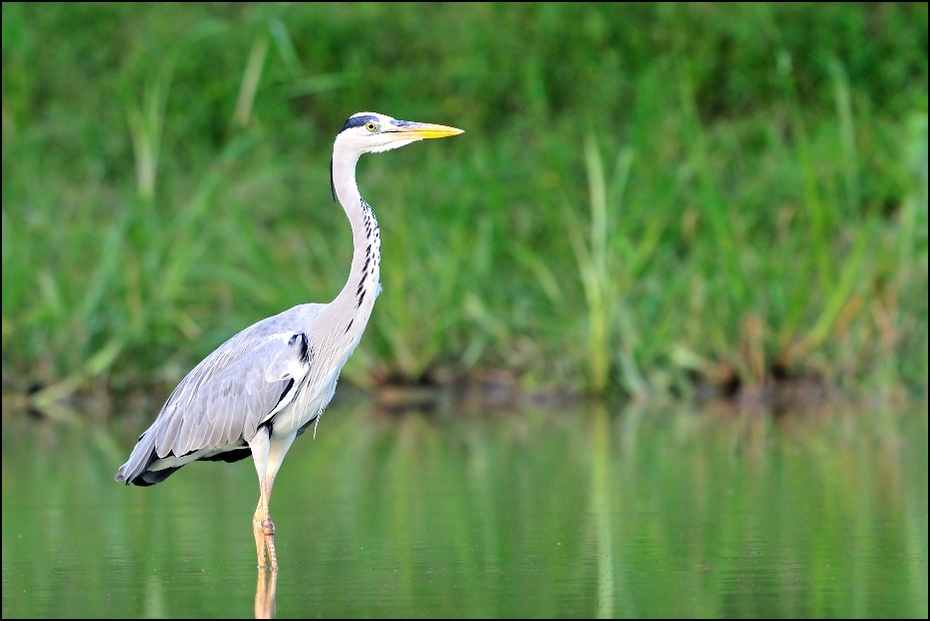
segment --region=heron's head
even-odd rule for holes
[[[349,117],[336,139],[337,144],[348,147],[359,153],[376,153],[398,148],[419,140],[446,137],[462,133],[464,130],[442,125],[398,120],[383,114],[372,112],[360,112]]]

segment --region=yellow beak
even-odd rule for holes
[[[399,134],[399,137],[408,137],[411,139],[430,139],[447,137],[463,133],[463,130],[453,127],[436,124],[396,120],[392,123],[393,127],[389,132]]]

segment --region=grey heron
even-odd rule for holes
[[[441,138],[462,133],[461,129],[435,124],[401,121],[380,113],[362,112],[349,117],[335,139],[331,164],[332,193],[345,210],[352,230],[353,253],[348,280],[333,301],[325,304],[305,303],[262,320],[238,332],[196,365],[172,392],[152,425],[140,436],[127,462],[120,467],[114,479],[142,486],[158,484],[187,463],[202,460],[234,462],[252,455],[260,483],[260,498],[252,521],[259,567],[278,568],[269,505],[274,479],[294,439],[318,421],[334,393],[340,371],[359,343],[379,291],[380,235],[374,211],[360,195],[356,182],[355,167],[361,154],[388,151],[422,139]]]

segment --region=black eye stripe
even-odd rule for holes
[[[370,122],[377,123],[378,118],[372,115],[364,115],[360,116],[350,117],[345,123],[340,132],[344,131],[350,128],[362,126]]]

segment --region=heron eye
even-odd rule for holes
[[[377,126],[375,122],[368,122],[365,127],[370,132],[374,132],[377,128]]]

